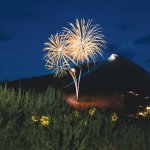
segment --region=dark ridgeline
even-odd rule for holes
[[[51,75],[44,75],[42,76],[29,78],[17,80],[11,81],[0,82],[0,85],[5,86],[5,85],[9,88],[18,89],[20,88],[24,90],[34,90],[36,92],[44,92],[48,87],[53,86],[55,88],[61,88],[71,82],[72,82],[72,79],[70,75],[65,76],[60,78],[56,77],[55,78],[53,74],[49,74]],[[87,71],[86,70],[86,69],[83,65],[83,72]],[[90,67],[94,65],[92,64],[90,64]]]
[[[45,75],[38,77],[34,77],[25,79],[17,80],[5,82],[1,82],[0,85],[5,86],[7,86],[7,88],[11,88],[16,89],[16,90],[20,88],[24,90],[34,90],[36,92],[42,92],[46,91],[47,88],[51,86],[55,87],[53,88],[58,88],[62,87],[63,83],[64,82],[60,79],[53,77],[53,75]]]
[[[150,95],[150,77],[148,73],[141,67],[132,62],[131,61],[119,56],[116,56],[115,60],[109,61],[104,62],[106,63],[100,64],[102,63],[97,63],[97,69],[93,71],[90,71],[90,73],[82,78],[81,80],[80,87],[80,93],[97,93],[97,92],[102,94],[106,93],[106,94],[114,92],[125,93],[126,93],[131,90],[146,96],[146,95]],[[72,85],[67,88],[69,89],[66,89],[66,92],[71,92],[71,90],[74,91],[74,86],[72,83]]]
[[[123,102],[119,99],[114,103],[118,102],[117,103],[125,106],[118,108],[115,109],[120,111],[120,108],[123,109],[122,111],[131,113],[137,111],[138,107],[142,105],[147,105],[148,100],[147,102],[144,98],[146,96],[150,96],[150,78],[148,74],[144,69],[130,61],[126,59],[119,56],[117,56],[116,59],[111,61],[107,61],[101,64],[102,63],[97,63],[96,65],[90,64],[90,68],[92,68],[89,73],[81,78],[80,86],[79,99],[79,100],[83,101],[90,100],[92,101],[94,98],[101,97],[101,96],[106,98],[103,99],[107,99],[107,103],[110,103],[110,105],[113,105],[113,102],[111,102],[116,96],[116,100],[117,99],[117,95],[123,95]],[[41,92],[46,90],[49,86],[53,86],[56,88],[65,87],[69,83],[73,81],[69,75],[66,77],[58,79],[59,78],[54,78],[53,75],[45,75],[47,76],[36,77],[28,79],[18,80],[10,82],[7,82],[7,87],[10,88],[15,88],[15,89],[20,87],[23,89],[33,89],[38,92]],[[64,93],[69,94],[67,95],[74,94],[75,94],[75,91],[74,84],[72,84],[66,88],[63,88]],[[128,93],[129,91],[133,91],[134,93],[139,94],[138,96]],[[5,86],[6,81],[0,84]],[[83,73],[83,75],[86,70],[84,66]],[[86,97],[85,99],[81,97]],[[113,109],[113,106],[110,107]],[[116,107],[115,104],[114,107]],[[95,68],[97,69],[92,69]]]

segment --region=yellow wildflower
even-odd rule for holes
[[[115,122],[118,120],[118,115],[115,113],[113,113],[111,119],[112,117],[112,121]]]
[[[40,120],[41,125],[46,126],[44,125],[49,125],[49,117],[47,116],[42,116]]]
[[[79,111],[74,111],[74,116],[75,118],[79,118],[80,116]]]
[[[95,114],[96,110],[96,108],[91,108],[89,111],[89,115],[92,116]]]
[[[38,121],[38,117],[34,116],[33,115],[31,119],[33,122],[37,122]]]
[[[85,121],[84,124],[84,126],[87,126],[87,121]]]

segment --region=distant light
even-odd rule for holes
[[[136,94],[132,91],[128,91],[129,94]]]
[[[108,61],[113,61],[119,56],[116,54],[112,54],[108,59]]]
[[[148,96],[143,98],[148,99],[150,98],[149,96]]]
[[[150,111],[150,106],[148,106],[147,105],[146,110]]]
[[[145,117],[150,116],[150,106],[147,106],[144,111],[138,113],[139,116]]]
[[[139,96],[138,92],[137,94],[136,92],[135,96]]]
[[[146,112],[139,112],[138,115],[141,116],[146,117],[148,113]]]

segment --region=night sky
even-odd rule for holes
[[[61,31],[62,27],[67,26],[68,28],[68,22],[75,22],[76,18],[80,19],[82,18],[89,19],[93,19],[93,24],[100,24],[103,29],[103,33],[107,42],[107,49],[104,50],[104,57],[107,58],[111,53],[115,53],[131,60],[142,67],[150,73],[150,0],[73,0],[75,1],[67,0],[0,0],[0,81],[12,80],[37,76],[45,75],[51,73],[45,67],[45,62],[43,59],[44,54],[43,50],[44,46],[44,43],[48,41],[48,37],[52,34],[54,34],[58,31]]]

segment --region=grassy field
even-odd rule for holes
[[[52,88],[47,89],[46,93],[41,93],[37,94],[33,92],[20,90],[16,91],[5,88],[0,87],[0,149],[3,150],[148,150],[150,143],[150,119],[139,119],[135,120],[117,116],[118,115],[102,110],[93,108],[86,110],[79,111],[72,108],[68,106],[66,102],[61,100],[61,92]]]

